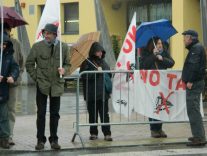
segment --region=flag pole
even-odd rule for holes
[[[59,33],[60,47],[60,68],[62,68],[62,45],[61,40],[62,42],[61,31],[61,2],[59,5],[60,9],[59,10]],[[62,75],[60,75],[60,78],[62,78]]]
[[[0,63],[0,76],[2,73],[2,63],[3,49],[3,20],[4,22],[3,15],[3,0],[1,0],[1,5],[0,3],[1,7],[1,44],[0,48],[1,50]]]

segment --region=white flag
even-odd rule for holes
[[[45,6],[40,20],[38,28],[36,34],[35,38],[36,42],[39,41],[43,40],[42,31],[42,30],[45,26],[48,23],[53,24],[57,26],[61,25],[60,24],[60,0],[47,0],[45,4]],[[59,26],[58,33],[58,37],[61,34],[59,30],[60,30],[60,28]]]
[[[112,97],[113,105],[115,112],[122,114],[129,117],[134,107],[133,105],[133,101],[130,101],[133,99],[134,95],[134,90],[133,92],[134,87],[132,87],[133,85],[133,74],[120,73],[116,73],[114,77],[113,82],[113,88]],[[115,70],[133,70],[135,67],[135,49],[136,29],[136,13],[134,13],[132,20],[125,38],[124,42],[117,60]]]

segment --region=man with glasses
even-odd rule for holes
[[[46,113],[47,101],[48,95],[50,100],[50,134],[49,141],[52,149],[56,149],[57,150],[61,148],[61,147],[58,143],[57,128],[58,130],[58,122],[60,117],[59,113],[60,105],[60,97],[64,91],[64,79],[59,76],[66,74],[64,73],[69,70],[69,60],[68,53],[69,49],[66,43],[61,43],[57,38],[57,33],[58,27],[52,24],[46,24],[45,28],[41,31],[45,39],[41,41],[34,44],[27,58],[26,63],[26,67],[27,71],[36,83],[37,89],[36,95],[37,113],[37,122],[36,120],[37,128],[37,144],[35,147],[36,150],[40,150],[44,149],[44,145],[46,141],[45,130],[45,117]],[[62,69],[60,66],[60,44],[62,44]]]

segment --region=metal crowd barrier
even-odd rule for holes
[[[147,124],[166,123],[186,123],[189,121],[150,121],[149,122],[148,117],[143,116],[135,112],[130,115],[132,116],[125,117],[121,114],[115,113],[111,108],[110,115],[110,122],[108,123],[101,123],[98,121],[99,123],[89,123],[88,121],[88,117],[87,106],[85,110],[86,111],[80,111],[80,100],[81,98],[83,102],[83,95],[81,95],[82,91],[80,86],[81,80],[81,76],[82,78],[85,74],[87,78],[88,73],[89,74],[94,74],[96,78],[97,74],[100,74],[107,73],[111,73],[113,78],[114,73],[115,74],[126,74],[128,79],[129,79],[130,74],[134,72],[132,71],[85,71],[81,73],[80,73],[77,78],[76,100],[76,120],[74,124],[75,128],[75,132],[73,136],[71,141],[74,142],[77,135],[79,137],[82,145],[84,148],[84,142],[80,132],[80,127],[89,126],[93,126],[112,125],[130,125]],[[111,104],[109,101],[109,105],[111,106]],[[120,89],[120,93],[121,95],[121,91]],[[111,99],[108,100],[111,101]],[[203,121],[206,122],[206,120]],[[91,84],[86,84],[89,85]]]

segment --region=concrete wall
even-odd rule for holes
[[[116,3],[115,2],[115,0],[101,0],[101,2],[103,10],[105,17],[109,30],[110,35],[117,35],[123,37],[125,37],[127,29],[127,8],[126,1],[122,1],[122,4],[120,8],[116,10],[112,9],[112,4]]]

